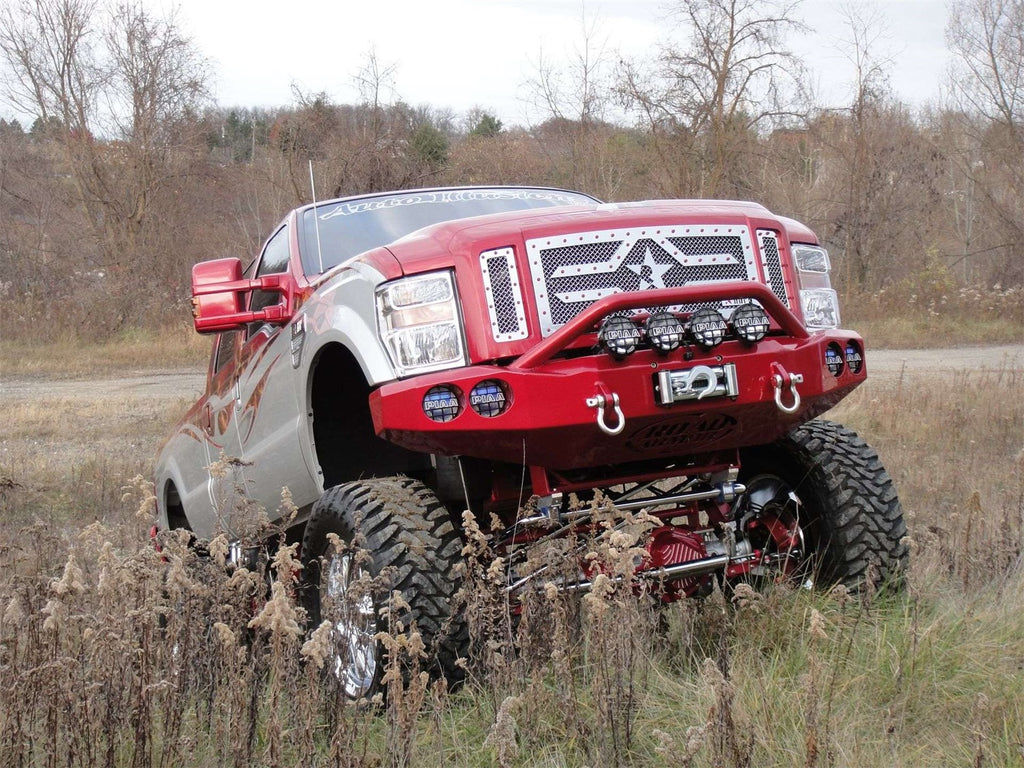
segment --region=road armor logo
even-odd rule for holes
[[[737,425],[736,419],[726,414],[717,413],[700,415],[683,421],[671,420],[664,421],[642,428],[632,435],[627,442],[628,447],[638,452],[661,453],[669,453],[679,450],[681,446],[688,448],[707,445],[723,439],[733,432]]]

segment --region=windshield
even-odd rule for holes
[[[321,204],[316,207],[317,223],[312,208],[302,212],[300,247],[304,272],[308,275],[316,275],[368,250],[390,243],[421,228],[442,222],[482,215],[565,205],[591,205],[598,201],[583,194],[558,190],[517,188],[487,188],[420,191],[358,198]]]

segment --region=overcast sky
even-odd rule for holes
[[[665,0],[309,0],[273,5],[273,12],[249,0],[147,0],[155,11],[178,5],[178,21],[212,62],[215,101],[224,106],[280,106],[294,103],[293,84],[306,93],[326,92],[336,103],[357,100],[355,78],[373,50],[381,66],[394,66],[392,97],[417,106],[424,104],[463,113],[476,106],[496,114],[507,124],[530,124],[539,116],[530,109],[527,81],[535,74],[539,57],[556,64],[581,49],[584,12],[595,31],[594,42],[613,61],[621,57],[636,59],[657,53],[659,43],[684,40],[667,15]],[[850,5],[863,14],[880,13],[886,31],[874,47],[876,55],[891,59],[891,84],[901,99],[915,106],[938,99],[947,64],[944,36],[946,0],[804,0],[799,13],[812,30],[789,41],[814,74],[822,107],[848,104],[853,76],[842,40],[850,38],[841,9]]]
[[[250,0],[180,0],[181,21],[215,64],[217,101],[224,105],[276,105],[292,103],[292,83],[306,92],[326,92],[339,103],[356,99],[354,79],[372,49],[381,65],[394,65],[395,95],[414,105],[424,104],[464,112],[475,105],[496,113],[507,123],[529,123],[528,89],[524,84],[535,72],[542,51],[545,61],[562,61],[581,48],[584,13],[595,29],[594,40],[612,59],[642,57],[656,52],[658,44],[674,38],[665,0],[371,0],[365,2],[309,0],[293,4],[294,11],[260,12]],[[880,13],[885,30],[875,52],[892,59],[891,82],[899,97],[915,106],[938,98],[947,60],[944,39],[946,0],[804,0],[799,11],[812,31],[790,41],[814,73],[824,105],[835,106],[848,102],[853,74],[841,40],[850,38],[841,8],[851,6],[863,14]]]

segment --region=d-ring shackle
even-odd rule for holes
[[[615,393],[611,393],[611,404],[617,420],[617,426],[613,427],[609,427],[605,420],[605,409],[608,402],[604,394],[600,394],[586,399],[586,406],[597,409],[596,418],[597,424],[602,431],[610,436],[618,435],[623,431],[625,424],[625,418],[620,406],[619,394]]]
[[[800,373],[784,374],[775,373],[772,377],[771,381],[775,391],[774,396],[775,402],[779,410],[787,414],[791,414],[797,411],[801,404],[801,399],[796,385],[802,383],[804,379]],[[783,389],[787,384],[792,393],[793,401],[791,405],[787,406],[782,403],[782,395]]]

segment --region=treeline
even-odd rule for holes
[[[319,199],[387,189],[469,184],[535,184],[579,189],[609,201],[691,196],[751,199],[812,226],[832,252],[835,282],[848,301],[871,294],[874,307],[920,306],[934,311],[969,288],[972,296],[1007,292],[1019,306],[1024,273],[1024,0],[962,0],[952,5],[947,37],[955,60],[946,105],[914,110],[896,98],[887,83],[888,64],[865,43],[878,21],[849,17],[851,59],[859,73],[849,105],[822,110],[802,86],[807,78],[784,44],[798,27],[772,0],[676,0],[681,25],[656,58],[645,62],[613,61],[586,28],[575,59],[558,70],[539,65],[530,89],[540,118],[535,126],[507,126],[484,109],[463,115],[386,98],[393,73],[370,55],[358,76],[359,102],[338,105],[325,94],[296,94],[294,104],[276,109],[227,108],[208,104],[209,66],[171,18],[155,17],[136,3],[120,4],[105,14],[95,0],[13,0],[0,13],[0,49],[12,74],[5,96],[23,113],[39,115],[31,126],[0,120],[0,320],[6,338],[67,331],[81,337],[105,338],[129,328],[158,326],[188,316],[188,269],[199,259],[254,255],[270,229],[290,207],[310,201],[309,164],[312,160]]]

